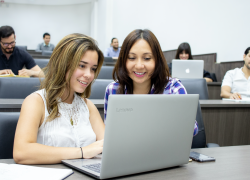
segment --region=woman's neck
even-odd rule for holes
[[[142,84],[134,83],[133,81],[133,94],[148,94],[151,88],[151,81],[147,82],[146,82]]]
[[[69,97],[68,94],[68,90],[65,90],[61,98],[62,102],[64,102],[68,104],[72,104],[74,97],[74,92],[72,92],[74,91],[70,92]],[[68,98],[66,97],[68,96]]]

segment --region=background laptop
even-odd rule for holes
[[[173,59],[172,62],[172,77],[175,78],[179,78],[179,79],[183,78],[192,79],[196,79],[203,78],[204,61],[202,60],[179,60]]]
[[[197,109],[199,95],[194,94],[190,95],[110,95],[107,114],[103,152],[102,154],[92,159],[62,160],[63,163],[84,173],[86,173],[96,178],[101,179],[109,178],[138,173],[166,168],[180,165],[188,163],[192,140]],[[102,170],[97,170],[99,166]]]

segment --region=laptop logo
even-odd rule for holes
[[[188,69],[186,69],[186,73],[190,73],[190,70]]]
[[[122,112],[124,113],[129,112],[133,112],[133,108],[116,108],[116,112]]]

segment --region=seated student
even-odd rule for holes
[[[39,44],[38,45],[36,51],[36,52],[49,51],[53,51],[55,47],[54,45],[50,43],[50,35],[49,33],[45,33],[44,32],[43,37],[44,42]]]
[[[23,164],[50,164],[59,163],[65,159],[91,158],[102,152],[103,147],[104,129],[105,127],[102,119],[96,107],[91,101],[87,99],[90,95],[92,82],[97,76],[102,66],[104,58],[102,53],[93,39],[82,34],[72,34],[63,38],[56,47],[45,70],[45,78],[42,82],[41,89],[28,96],[23,102],[19,119],[16,130],[13,156],[16,163]]]
[[[107,57],[112,57],[116,59],[119,57],[120,50],[118,40],[117,38],[112,38],[111,43],[111,47],[110,47],[105,51],[104,56]]]
[[[176,79],[170,77],[169,71],[163,54],[159,43],[157,39],[153,33],[149,30],[144,30],[138,29],[131,32],[125,39],[121,48],[121,53],[116,64],[114,68],[113,75],[113,79],[116,81],[111,83],[107,86],[105,96],[104,117],[106,122],[106,116],[108,104],[108,99],[110,94],[187,94],[185,87],[181,84],[180,80]],[[198,134],[198,127],[196,121],[194,128],[194,135]]]
[[[0,27],[0,39],[1,43],[0,56],[0,75],[7,74],[13,74],[22,76],[26,76],[43,77],[44,75],[40,68],[35,62],[28,52],[20,48],[16,47],[15,48],[16,40],[16,36],[13,28],[9,26],[4,26]],[[22,69],[25,65],[26,69]]]
[[[186,60],[192,60],[193,58],[191,53],[191,49],[189,44],[187,43],[184,43],[180,44],[177,50],[176,56],[175,59]],[[204,79],[208,82],[213,82],[212,78],[209,72],[204,70],[203,75]],[[172,71],[172,63],[170,63],[169,66],[170,74]]]
[[[221,91],[221,97],[224,98],[236,99],[238,100],[244,98],[250,98],[250,47],[248,47],[245,51],[243,56],[244,62],[244,66],[240,68],[236,68],[232,70],[227,71],[222,82]]]

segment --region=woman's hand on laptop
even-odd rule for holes
[[[83,153],[83,158],[84,158],[88,159],[93,157],[101,153],[102,153],[103,148],[103,144],[104,140],[101,140],[97,141],[85,147],[82,147]]]

